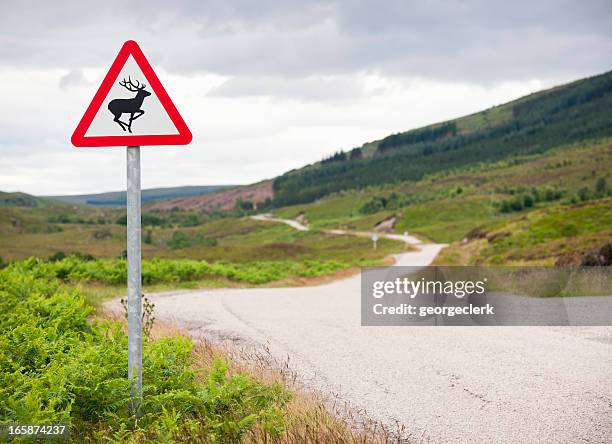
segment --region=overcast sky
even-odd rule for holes
[[[376,0],[368,1],[241,0],[195,1],[35,1],[0,0],[0,190],[45,194],[68,194],[125,189],[125,148],[73,149],[69,138],[124,40],[136,39],[192,131],[193,143],[186,147],[143,147],[143,188],[164,186],[249,183],[273,176],[314,161],[338,149],[349,149],[386,135],[474,112],[543,88],[612,69],[612,4],[611,0],[443,1]]]

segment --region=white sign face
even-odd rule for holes
[[[169,117],[156,94],[149,86],[146,78],[132,56],[130,56],[96,114],[85,134],[85,137],[97,136],[122,135],[151,135],[178,134],[178,131]]]
[[[373,242],[377,242],[379,238],[377,234],[373,234],[372,236],[372,240]]]

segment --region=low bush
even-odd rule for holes
[[[506,213],[521,211],[525,209],[534,207],[536,203],[545,202],[549,202],[556,201],[562,198],[565,193],[561,190],[550,187],[533,187],[529,189],[523,187],[515,188],[505,188],[496,190],[499,192],[512,195],[513,198],[504,200],[499,203],[499,212]]]
[[[205,238],[203,234],[200,233],[192,234],[180,231],[175,231],[172,236],[167,242],[167,246],[171,249],[179,249],[188,248],[194,246],[202,245],[207,246],[217,246],[217,240],[213,238]]]
[[[377,196],[373,197],[367,201],[360,207],[359,212],[362,214],[373,214],[383,210],[392,210],[401,208],[415,202],[413,197],[400,194],[396,192],[392,192],[387,196]]]

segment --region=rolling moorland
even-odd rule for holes
[[[143,212],[143,281],[146,291],[181,287],[276,286],[316,283],[328,276],[345,275],[360,266],[388,263],[388,254],[407,250],[405,243],[381,238],[375,250],[367,237],[333,235],[327,230],[372,231],[377,222],[394,218],[393,232],[408,232],[424,240],[450,244],[436,259],[437,264],[610,265],[612,251],[612,72],[531,95],[466,117],[394,135],[330,157],[266,182],[266,193],[251,193],[248,186],[164,201],[146,202]],[[0,369],[0,416],[16,422],[67,421],[80,441],[126,440],[135,427],[129,412],[124,333],[120,324],[101,319],[100,302],[125,292],[125,207],[66,202],[19,193],[0,193]],[[313,438],[355,442],[386,441],[379,435],[359,437],[327,414],[318,402],[308,401],[283,376],[262,376],[261,369],[227,367],[233,359],[194,345],[176,331],[150,335],[145,344],[147,398],[134,441],[204,439],[223,441]],[[284,224],[258,221],[247,217],[263,211],[285,219],[304,218],[311,230],[301,232]]]
[[[473,263],[515,264],[577,264],[590,253],[603,247],[611,238],[612,138],[612,72],[537,93],[463,118],[391,136],[288,173],[272,180],[273,198],[264,192],[259,202],[247,199],[249,186],[235,189],[145,204],[143,220],[143,258],[194,259],[229,262],[335,260],[349,267],[383,259],[390,251],[403,249],[403,244],[385,239],[374,252],[368,239],[335,236],[322,232],[327,229],[371,230],[376,222],[394,216],[396,233],[407,231],[426,240],[452,244],[439,257],[438,263],[458,264]],[[121,258],[125,243],[125,209],[119,208],[63,204],[53,200],[13,193],[0,195],[0,256],[4,262],[34,256],[46,258],[55,254],[79,253],[101,258]],[[256,222],[244,216],[269,210],[277,217],[294,218],[303,213],[312,230],[299,233],[287,226]],[[217,201],[217,207],[198,206],[198,202]]]

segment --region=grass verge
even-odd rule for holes
[[[225,344],[214,343],[205,339],[196,340],[191,358],[191,365],[205,374],[211,370],[219,358],[232,364],[228,370],[228,376],[247,375],[254,380],[266,385],[279,385],[291,395],[283,410],[284,428],[280,434],[273,435],[257,424],[240,441],[251,443],[309,443],[330,442],[343,444],[404,442],[401,437],[406,434],[405,427],[398,424],[391,428],[375,421],[369,420],[365,414],[346,405],[340,401],[327,400],[320,394],[303,389],[299,381],[299,375],[290,368],[288,361],[280,361],[274,358],[267,347],[263,346],[257,349],[245,349]],[[156,340],[171,337],[188,337],[185,332],[166,323],[156,321],[150,336]],[[104,313],[105,318],[122,323],[125,329],[125,320],[116,314]]]

